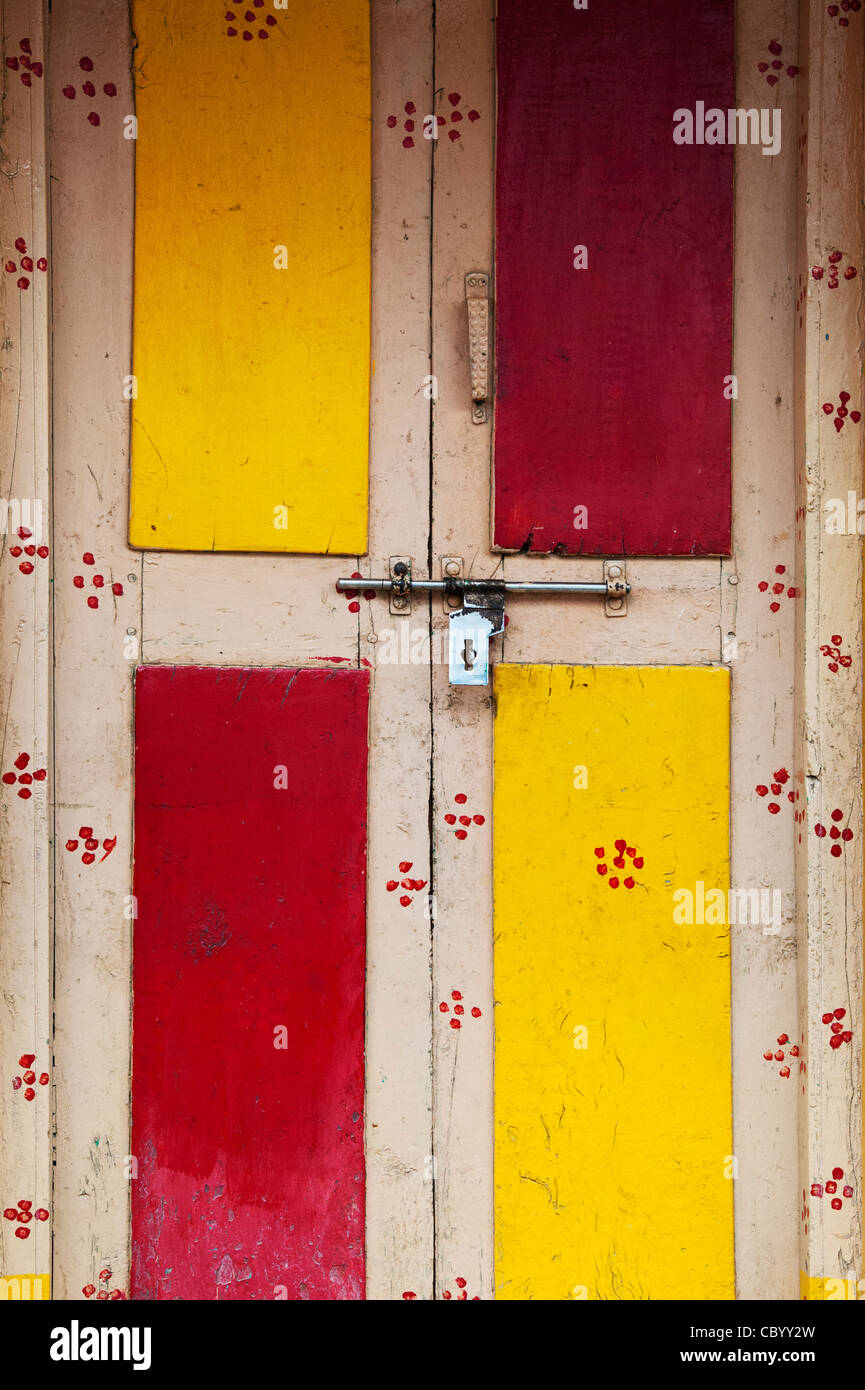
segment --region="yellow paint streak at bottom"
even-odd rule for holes
[[[800,1271],[800,1297],[802,1301],[865,1301],[865,1281],[850,1275],[846,1278],[834,1277],[819,1277],[809,1276],[805,1271]]]
[[[496,675],[494,834],[496,1047],[495,1056],[496,1297],[504,1299],[724,1299],[734,1297],[729,926],[673,922],[674,891],[729,887],[728,810],[729,679],[726,670],[710,668],[599,668],[498,665]]]
[[[8,1300],[17,1301],[50,1301],[50,1278],[48,1274],[24,1274],[0,1276],[0,1301]]]

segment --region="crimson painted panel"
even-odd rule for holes
[[[674,111],[734,107],[733,0],[653,0],[650,5],[608,0],[577,10],[570,0],[527,6],[524,0],[499,0],[497,26],[498,120],[496,182],[496,265],[495,546],[505,550],[598,554],[729,554],[731,405],[724,392],[732,354],[733,146],[673,143]],[[586,247],[588,269],[574,268],[577,247]]]
[[[132,1151],[139,1165],[132,1187],[133,1297],[139,1299],[362,1299],[364,1292],[364,1165],[363,1106],[366,786],[368,671],[174,668],[139,668],[136,687],[135,888]]]

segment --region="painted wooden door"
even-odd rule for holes
[[[4,881],[17,906],[0,962],[19,1003],[3,1056],[21,1085],[3,1092],[1,1271],[57,1298],[688,1299],[798,1297],[800,1232],[797,1113],[806,1031],[797,1021],[793,852],[806,781],[794,759],[794,634],[802,588],[794,518],[794,358],[797,170],[806,156],[801,132],[768,157],[760,144],[675,143],[675,112],[739,102],[780,112],[789,133],[801,98],[796,4],[582,7],[558,0],[540,17],[504,0],[382,0],[211,11],[201,3],[146,5],[53,3],[47,32],[33,0],[13,0],[22,41],[5,66],[17,147],[57,192],[21,203],[3,240],[4,261],[51,251],[19,297],[21,377],[46,383],[51,286],[53,697],[49,701],[47,569],[21,555],[2,577],[30,652],[9,684]],[[413,576],[597,581],[605,557],[624,564],[632,590],[625,615],[590,597],[511,595],[490,688],[449,684],[446,610],[439,596],[396,609],[362,580],[387,574],[394,557],[410,558]],[[465,279],[478,269],[491,277],[492,365],[485,422],[473,411]],[[48,392],[27,395],[28,488],[46,498]]]

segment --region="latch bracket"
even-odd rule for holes
[[[486,423],[488,418],[490,310],[489,296],[490,276],[487,272],[474,271],[466,273],[465,282],[469,337],[469,351],[472,409],[472,422],[476,424]]]

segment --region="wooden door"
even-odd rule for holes
[[[38,1296],[243,1299],[797,1298],[803,1216],[797,1104],[815,991],[797,984],[794,842],[808,785],[794,742],[795,643],[804,557],[796,548],[793,334],[804,299],[796,240],[803,147],[796,5],[610,6],[551,5],[540,19],[512,0],[345,0],[302,8],[146,5],[55,3],[44,34],[40,5],[15,0],[22,37],[45,54],[42,105],[14,88],[17,149],[37,146],[53,192],[15,210],[28,251],[50,245],[43,286],[17,291],[33,496],[47,496],[47,426],[52,423],[51,606],[38,564],[27,593],[7,564],[7,584],[32,653],[7,684],[7,765],[46,773],[51,796],[6,794],[4,882],[15,907],[0,970],[16,998],[3,1057],[38,1083],[4,1095],[3,1204],[46,1212],[21,1241],[0,1228],[4,1275],[36,1275]],[[605,559],[624,565],[631,590],[625,613],[594,597],[509,594],[489,687],[450,684],[445,602],[417,591],[402,608],[365,584],[407,558],[414,579],[599,580]],[[786,138],[770,158],[758,144],[691,146],[672,141],[675,109],[732,105],[780,110]],[[486,410],[473,407],[465,276],[473,270],[489,277],[491,330]]]

